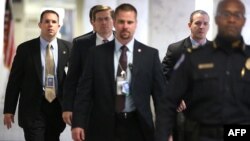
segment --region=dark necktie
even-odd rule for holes
[[[118,67],[118,74],[116,75],[120,76],[121,72],[124,71],[126,72],[127,68],[127,53],[126,53],[128,49],[126,46],[123,46],[120,48],[122,52],[121,53],[119,61],[120,66],[119,64]]]
[[[47,101],[51,102],[56,98],[55,89],[55,77],[54,70],[55,66],[54,63],[54,59],[51,49],[52,48],[51,44],[48,44],[47,48],[46,49],[45,66],[46,67],[45,74],[46,75],[45,78],[45,97],[47,100]]]
[[[118,66],[117,72],[117,76],[120,77],[124,77],[126,75],[127,65],[127,55],[126,53],[128,49],[126,46],[122,46],[121,49],[122,52],[121,53]],[[116,95],[116,112],[122,112],[125,106],[125,95]]]
[[[109,41],[107,39],[103,39],[103,43],[107,43]]]

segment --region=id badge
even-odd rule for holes
[[[123,95],[128,96],[129,94],[129,84],[127,80],[124,79],[126,78],[121,77],[117,77],[117,95]]]
[[[47,82],[46,80],[47,84],[46,82],[46,87],[52,88],[56,87],[53,85],[55,84],[55,80],[54,75],[47,75]]]
[[[68,71],[68,66],[65,66],[64,69],[66,76]]]

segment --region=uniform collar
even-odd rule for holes
[[[216,39],[213,42],[213,48],[217,49],[221,49],[229,53],[232,52],[238,51],[243,52],[245,52],[246,48],[246,45],[242,36],[239,39],[239,40],[233,42],[226,39],[218,35],[217,35]]]

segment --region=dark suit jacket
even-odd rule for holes
[[[78,84],[79,78],[80,78],[85,66],[87,56],[88,56],[89,49],[96,46],[96,33],[92,34],[83,35],[78,37],[73,40],[73,45],[70,57],[69,63],[69,67],[65,82],[64,88],[63,91],[63,111],[72,111],[73,109],[74,101],[76,93],[76,89]]]
[[[115,85],[114,62],[114,54],[115,40],[91,49],[89,57],[86,65],[85,72],[79,83],[74,109],[72,127],[80,127],[85,129],[87,141],[98,141],[102,140],[109,141],[114,141],[115,125],[115,103],[116,89]],[[137,41],[135,41],[134,45],[131,86],[131,94],[135,103],[141,127],[147,141],[152,141],[154,133],[154,126],[152,118],[152,114],[150,104],[150,96],[152,96],[154,101],[154,105],[156,109],[156,114],[158,114],[158,110],[159,102],[165,90],[165,85],[164,78],[157,50],[144,45]]]
[[[90,35],[92,34],[96,34],[95,33],[94,31],[90,31],[90,32],[84,34],[78,37],[75,38],[77,38]]]
[[[163,72],[167,80],[169,80],[174,67],[179,58],[180,58],[181,54],[183,54],[187,48],[191,48],[192,46],[192,45],[190,37],[188,37],[184,39],[175,43],[169,45],[167,50],[166,55],[163,60],[162,63],[163,68]],[[210,42],[210,43],[212,42],[207,40],[207,42],[206,44]]]
[[[96,41],[97,35],[92,31],[90,32],[85,34],[74,39],[73,42],[73,46],[70,57],[68,73],[67,74],[64,87],[63,95],[63,99],[65,99],[63,102],[63,111],[73,111],[74,99],[75,99],[77,84],[78,86],[79,78],[81,77],[84,70],[84,69],[88,54],[89,54],[89,49],[93,47],[96,47]]]
[[[19,108],[18,113],[19,111],[18,117],[19,116],[18,120],[21,127],[29,127],[29,125],[33,124],[34,119],[36,118],[36,114],[40,111],[41,107],[41,103],[44,96],[43,83],[42,72],[42,68],[40,48],[40,38],[36,38],[29,41],[23,43],[18,46],[16,54],[11,70],[7,86],[5,98],[4,109],[4,113],[10,113],[14,114],[17,106],[18,99],[19,97]],[[64,69],[67,63],[69,56],[70,46],[71,46],[69,42],[59,39],[57,39],[58,45],[58,62],[57,71],[58,87],[57,96],[61,101],[62,95],[63,82],[66,76],[65,70]]]
[[[191,42],[190,37],[188,37],[184,39],[175,43],[169,45],[167,50],[166,55],[163,60],[162,62],[163,68],[163,72],[167,80],[171,79],[170,78],[171,73],[175,64],[178,60],[183,52],[185,52],[185,49],[191,47],[192,47],[192,43]]]

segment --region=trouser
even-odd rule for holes
[[[59,141],[59,138],[61,133],[65,128],[66,125],[65,124],[63,121],[61,114],[62,114],[61,106],[58,100],[56,99],[51,103],[50,104],[47,100],[43,99],[41,110],[36,119],[33,123],[31,127],[25,127],[23,128],[25,139],[27,141]]]
[[[120,113],[116,114],[116,124],[115,141],[145,141],[143,134],[143,132],[140,126],[138,118],[136,112],[130,112],[128,113]]]
[[[194,121],[187,119],[186,120],[184,126],[184,140],[187,141],[223,141],[223,139],[224,131],[223,126],[217,125],[211,125],[201,124],[195,121]]]
[[[172,135],[173,135],[173,141],[185,141],[184,138],[184,129],[185,117],[183,113],[182,112],[178,112],[177,115],[175,127],[174,127]]]

